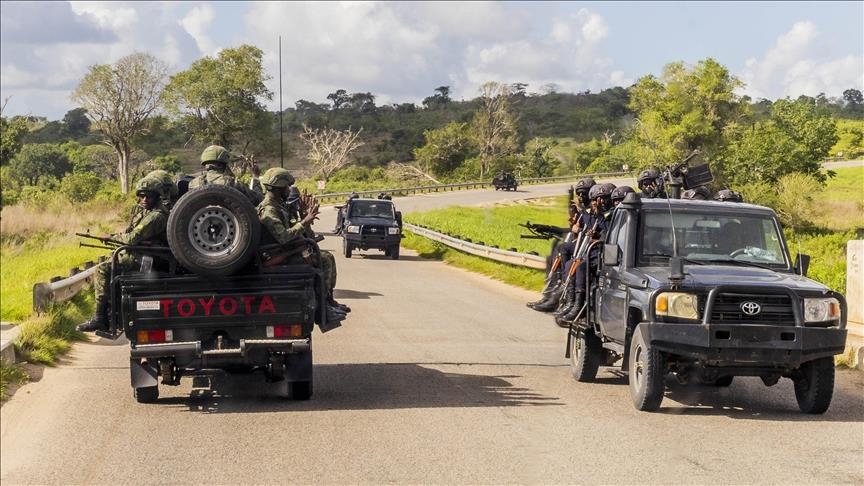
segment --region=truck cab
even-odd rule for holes
[[[693,381],[714,386],[729,386],[735,376],[759,376],[768,387],[785,377],[793,380],[799,408],[806,413],[825,413],[833,395],[834,367],[833,356],[845,350],[846,303],[843,296],[806,277],[808,257],[802,254],[793,262],[776,215],[770,208],[744,203],[666,199],[643,199],[632,193],[614,211],[596,274],[589,278],[589,296],[584,317],[571,324],[567,347],[575,380],[594,381],[599,365],[612,365],[628,372],[633,405],[640,410],[657,410],[663,398],[665,375],[672,374],[681,382]]]

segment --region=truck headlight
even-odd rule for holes
[[[388,235],[394,235],[399,234],[399,228],[397,227],[388,227],[387,230]]]
[[[665,292],[658,295],[655,302],[655,315],[661,316],[693,320],[699,320],[698,305],[698,299],[697,295],[678,292]]]
[[[804,316],[805,322],[821,322],[835,320],[840,318],[840,308],[839,301],[834,298],[804,298]]]
[[[355,234],[359,234],[360,232],[360,226],[358,225],[350,225],[346,228],[347,233]]]

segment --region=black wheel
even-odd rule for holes
[[[571,347],[570,352],[571,360],[570,367],[571,373],[575,380],[581,382],[592,382],[596,377],[602,356],[603,356],[603,351],[600,339],[592,331],[582,330],[578,336],[571,339]]]
[[[835,375],[834,361],[832,357],[826,357],[803,363],[800,367],[797,376],[793,378],[796,400],[801,411],[810,414],[821,414],[826,412],[830,405],[833,394]]]
[[[225,185],[208,185],[189,192],[180,198],[170,213],[167,224],[167,234],[169,245],[174,256],[188,270],[204,276],[225,276],[234,274],[246,265],[253,256],[258,247],[261,229],[256,210],[247,197],[235,189]]]
[[[158,399],[159,395],[158,384],[157,386],[153,386],[137,388],[133,388],[133,395],[138,403],[153,403]]]
[[[294,400],[309,400],[312,395],[312,381],[300,381],[296,382],[291,382],[289,385],[291,397]]]
[[[390,258],[394,260],[398,260],[400,256],[400,246],[395,246],[397,247],[393,247],[390,251]]]
[[[352,253],[352,249],[350,244],[348,242],[347,238],[343,238],[343,252],[345,257],[347,258],[351,258]]]
[[[631,340],[629,366],[629,387],[635,408],[641,411],[654,411],[658,409],[663,399],[664,387],[663,381],[664,377],[662,358],[661,353],[645,342],[637,325]]]

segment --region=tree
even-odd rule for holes
[[[91,122],[87,115],[87,110],[84,108],[76,108],[68,111],[63,118],[63,123],[65,127],[65,133],[74,138],[81,137],[89,133]]]
[[[21,150],[23,137],[27,134],[28,128],[26,118],[18,116],[8,119],[2,116],[2,112],[8,101],[8,97],[0,108],[0,167],[7,165],[17,153]]]
[[[333,93],[330,93],[327,97],[327,99],[332,101],[332,109],[337,110],[341,109],[344,105],[349,104],[350,98],[345,89],[339,89]]]
[[[10,163],[9,170],[10,177],[24,185],[35,186],[52,178],[60,179],[71,170],[71,164],[65,152],[55,144],[26,144]]]
[[[130,189],[128,179],[130,156],[133,149],[131,142],[134,136],[142,131],[146,126],[146,120],[158,109],[167,69],[166,65],[148,53],[134,53],[118,60],[114,65],[102,65],[92,66],[87,74],[72,94],[72,99],[82,107],[104,137],[104,142],[114,150],[118,158],[118,173],[121,189],[124,194]]]
[[[489,81],[481,86],[481,107],[475,112],[472,124],[478,141],[480,156],[480,178],[484,177],[493,163],[493,159],[513,154],[517,146],[515,121],[509,110],[511,90],[508,85]]]
[[[728,69],[709,58],[689,69],[680,62],[668,64],[659,79],[649,75],[639,79],[631,89],[629,106],[635,113],[638,120],[637,130],[632,133],[636,141],[649,148],[655,160],[642,165],[660,165],[671,164],[697,148],[710,157],[725,145],[724,133],[729,125],[735,123],[747,114],[747,105],[741,103],[733,91],[743,84],[729,73]]]
[[[241,45],[240,47],[224,49],[214,58],[207,56],[194,62],[187,70],[171,76],[165,91],[166,106],[171,114],[179,116],[188,133],[203,144],[218,144],[230,149],[240,145],[244,154],[250,143],[265,141],[272,125],[273,117],[265,109],[261,100],[271,100],[273,95],[264,84],[270,77],[265,75],[262,63],[263,52],[255,46]]]
[[[428,109],[443,107],[452,101],[449,96],[450,86],[440,86],[433,91],[437,94],[425,98],[422,102],[423,106]]]
[[[847,105],[861,105],[864,101],[864,96],[860,90],[852,88],[854,89],[848,89],[843,91],[843,98]]]
[[[527,143],[523,152],[518,158],[518,167],[523,177],[546,177],[551,176],[559,164],[558,160],[553,153],[553,149],[557,144],[554,138],[537,138],[531,140]]]
[[[334,172],[348,164],[350,154],[365,143],[358,138],[363,128],[355,132],[349,127],[345,132],[329,128],[314,129],[304,125],[304,132],[301,137],[308,147],[308,158],[317,174],[320,174],[325,181],[329,179]]]
[[[439,177],[451,175],[454,171],[463,165],[467,159],[477,154],[476,143],[472,136],[468,123],[451,122],[441,128],[424,131],[425,143],[422,147],[415,148],[413,152],[417,166],[426,174],[433,174]]]

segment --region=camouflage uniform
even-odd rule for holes
[[[169,190],[163,182],[162,178],[151,172],[139,181],[136,187],[136,193],[144,191],[153,192],[160,196],[154,207],[148,209],[139,204],[133,211],[129,225],[123,233],[109,235],[109,239],[131,246],[142,245],[167,246],[166,233],[170,199],[163,199],[163,194],[170,194]],[[107,327],[107,317],[108,303],[106,297],[109,288],[111,273],[111,264],[103,264],[95,271],[93,284],[96,308],[96,316],[77,328],[83,331],[91,331]],[[114,267],[115,274],[136,271],[140,268],[141,259],[139,255],[124,252],[118,256],[117,263]]]
[[[299,221],[299,214],[285,205],[272,193],[268,192],[257,209],[259,218],[262,225],[279,244],[289,246],[306,236],[306,228]],[[336,268],[335,259],[331,253],[325,251],[321,251],[320,267],[324,271],[322,276],[326,288],[331,292],[335,286],[336,278]],[[300,264],[307,263],[302,254],[298,252],[288,257],[285,264]]]
[[[263,199],[263,191],[256,178],[252,180],[252,188],[246,186],[237,180],[236,177],[227,165],[230,158],[230,153],[225,149],[219,146],[214,145],[206,148],[201,156],[201,162],[205,168],[203,172],[189,182],[189,190],[208,185],[226,185],[234,188],[248,197],[253,204],[258,205]]]

